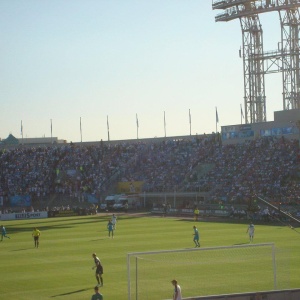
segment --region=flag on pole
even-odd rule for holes
[[[240,105],[241,113],[241,118],[245,119],[244,118],[243,109],[242,108],[242,104]]]
[[[136,113],[136,123],[137,129],[136,127],[137,133],[137,140],[139,138],[138,135],[139,125],[138,116]]]
[[[21,136],[23,136],[23,130],[22,119],[21,122]]]
[[[217,106],[216,108],[216,123],[219,123],[219,119],[218,115]]]
[[[80,118],[80,131],[81,141],[82,143],[82,130],[81,117]]]
[[[52,137],[52,119],[50,120],[51,124],[51,139]]]
[[[110,141],[109,127],[109,123],[108,116],[107,114],[107,129],[108,137],[108,141]]]

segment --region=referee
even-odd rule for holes
[[[34,244],[36,248],[39,248],[39,238],[41,234],[39,230],[35,227],[32,233],[32,237],[34,238]]]

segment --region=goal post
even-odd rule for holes
[[[275,243],[266,243],[262,244],[254,244],[201,248],[127,253],[127,260],[128,292],[128,300],[167,299],[171,299],[170,291],[172,291],[171,280],[175,278],[181,286],[183,291],[183,297],[207,296],[210,295],[273,290],[289,288],[288,267],[288,263],[289,255],[275,248]]]

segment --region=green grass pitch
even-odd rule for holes
[[[25,299],[32,300],[55,299],[59,300],[80,299],[91,299],[93,288],[97,283],[94,275],[92,253],[96,252],[103,264],[104,270],[104,287],[100,288],[105,300],[127,300],[127,253],[136,252],[193,248],[193,220],[174,218],[167,218],[147,216],[140,217],[128,215],[119,215],[114,239],[109,239],[106,226],[111,214],[100,214],[95,216],[9,221],[1,221],[11,239],[4,239],[0,244],[0,279],[0,299],[6,300],[15,299],[21,300]],[[289,250],[290,264],[289,270],[290,282],[290,288],[299,288],[300,268],[300,234],[286,226],[274,225],[256,225],[255,239],[253,243],[267,243],[274,242],[277,248]],[[231,246],[248,243],[247,224],[207,222],[201,221],[197,223],[201,238],[201,247]],[[179,277],[175,274],[165,278],[166,282],[158,282],[154,285],[163,284],[170,299],[172,295],[171,279]],[[34,226],[41,230],[40,247],[36,250],[31,234]],[[213,294],[218,294],[222,285],[222,279],[213,280]],[[216,278],[212,267],[211,271],[205,271],[207,277]],[[187,297],[187,292],[182,285],[183,295]],[[201,282],[199,282],[199,295],[201,295]],[[157,299],[154,293],[152,299]],[[152,292],[155,293],[155,285]]]

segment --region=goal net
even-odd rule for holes
[[[250,292],[257,291],[265,291],[289,288],[289,257],[288,253],[280,251],[272,242],[267,244],[254,244],[223,247],[203,248],[149,252],[128,253],[127,258],[128,286],[128,300],[172,299],[172,289],[171,280],[176,279],[182,289],[183,297],[190,297]]]

